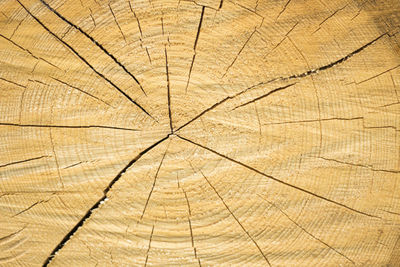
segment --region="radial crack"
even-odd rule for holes
[[[99,76],[106,81],[118,91],[123,95],[131,102],[139,108],[146,114],[154,120],[155,120],[144,108],[135,101],[126,93],[109,79],[103,75],[103,74],[98,71],[83,57],[70,45],[63,40],[54,33],[46,26],[35,16],[19,1],[21,0],[16,0],[33,19],[40,24],[40,26],[44,28],[45,30],[59,41],[68,48],[81,60]]]
[[[112,187],[122,176],[130,167],[144,155],[158,145],[167,139],[170,136],[168,135],[155,143],[148,147],[142,151],[134,158],[114,177],[103,191],[103,195],[84,215],[78,222],[64,237],[57,245],[53,250],[45,261],[43,266],[47,266],[52,260],[55,256],[65,245],[73,236],[79,229],[79,228],[83,226],[86,220],[90,218],[93,212],[100,207],[101,204],[107,201],[107,196],[108,192],[112,189]]]
[[[362,215],[368,216],[369,217],[381,219],[380,217],[366,213],[367,212],[360,211],[350,207],[338,202],[317,194],[301,187],[291,184],[275,177],[262,172],[246,164],[231,158],[216,151],[179,135],[175,135],[177,136],[183,140],[184,140],[206,150],[219,156],[227,160],[237,164],[247,169],[259,174],[263,176],[279,183],[287,186],[312,196],[331,203],[340,206],[344,208]]]
[[[210,186],[221,201],[225,207],[241,228],[253,243],[257,248],[269,266],[271,266],[271,265],[268,259],[258,244],[245,228],[242,223],[241,224],[238,218],[237,218],[225,202],[221,195],[220,195],[216,189],[210,182],[206,176],[205,176],[201,170],[199,170],[199,171],[203,177],[207,182],[209,186]]]
[[[116,59],[114,55],[113,55],[103,47],[104,46],[97,41],[90,35],[83,30],[83,29],[76,25],[71,22],[63,16],[46,2],[44,0],[40,0],[46,7],[48,9],[65,22],[80,32],[91,41],[99,48],[109,57],[118,65],[137,83],[144,94],[146,95],[146,94],[142,86],[136,77],[130,72],[127,69],[123,64]],[[125,40],[125,38],[123,34],[121,30],[121,32]],[[110,5],[111,13],[112,11],[111,7]]]
[[[168,106],[169,124],[171,133],[173,133],[172,117],[171,108],[171,104],[170,87],[169,70],[168,61],[167,50],[165,45],[165,60],[166,70],[167,88],[167,94]]]

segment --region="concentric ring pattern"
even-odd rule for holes
[[[0,266],[353,266],[398,266],[400,259],[400,36],[400,4],[397,0],[381,1],[343,0],[326,1],[316,0],[178,0],[1,0],[0,8]]]

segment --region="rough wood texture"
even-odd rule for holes
[[[165,265],[188,266],[400,266],[400,79],[400,2],[396,0],[207,0],[186,1],[164,0],[0,0],[0,266],[158,266]]]

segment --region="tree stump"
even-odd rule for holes
[[[109,0],[1,0],[0,7],[0,265],[7,266],[351,266],[400,266],[400,49],[400,2],[396,0],[243,0]]]

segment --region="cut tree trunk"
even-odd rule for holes
[[[182,0],[0,0],[0,266],[198,266],[400,266],[400,91],[400,2],[396,0],[198,0],[194,1]]]

